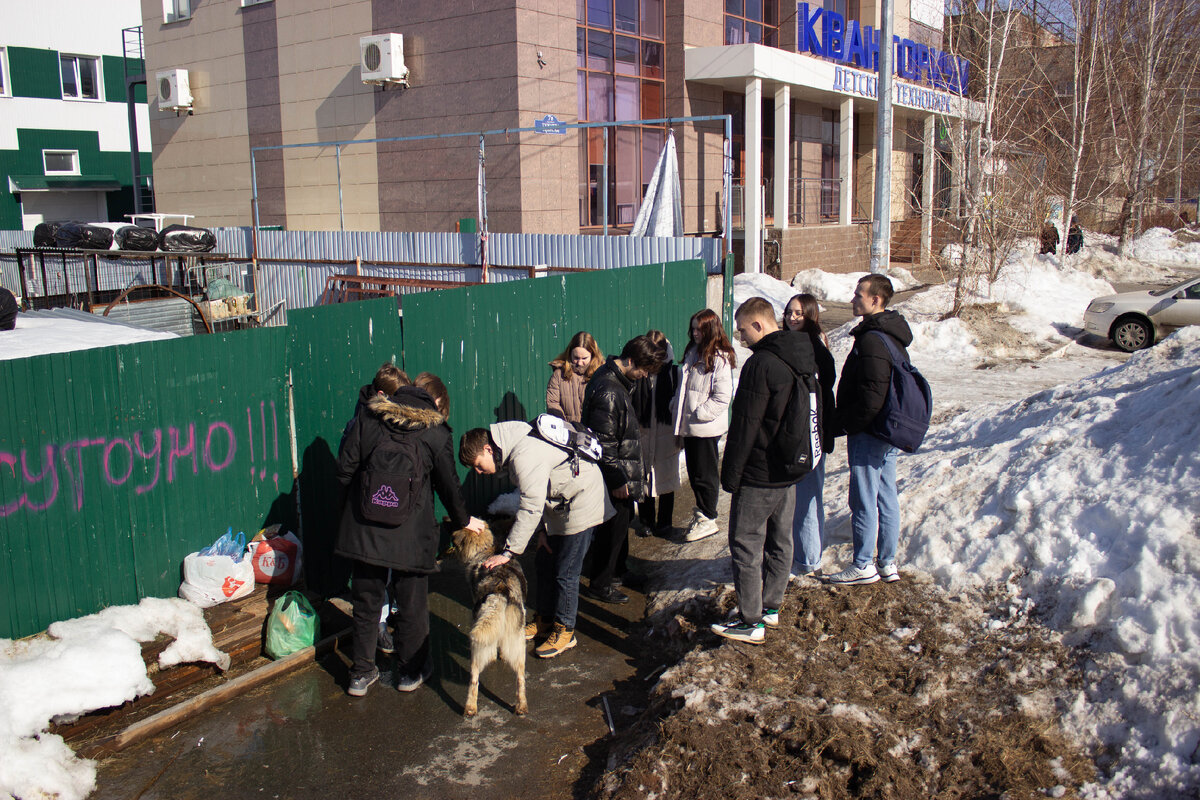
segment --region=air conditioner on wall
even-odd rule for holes
[[[190,111],[193,105],[193,98],[190,88],[189,75],[186,69],[175,68],[156,72],[156,79],[158,87],[159,108],[163,110]]]
[[[396,84],[408,87],[409,69],[404,65],[403,46],[403,36],[397,32],[361,37],[360,42],[360,67],[361,79],[364,83],[380,85]]]

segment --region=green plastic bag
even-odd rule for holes
[[[270,613],[267,625],[265,647],[267,655],[273,659],[280,659],[300,650],[314,645],[319,637],[319,619],[312,605],[302,593],[297,591],[288,591],[276,601]]]

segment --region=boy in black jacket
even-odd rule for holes
[[[731,420],[721,471],[721,487],[733,495],[730,516],[729,543],[741,620],[714,624],[711,631],[723,637],[756,644],[764,642],[765,628],[779,625],[779,611],[788,583],[793,553],[792,527],[795,499],[792,487],[798,480],[772,443],[782,428],[796,373],[814,375],[818,372],[810,339],[806,333],[780,329],[770,302],[757,296],[740,305],[735,318],[737,331],[753,353],[744,365],[731,408]]]

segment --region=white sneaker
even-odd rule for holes
[[[880,565],[878,568],[879,575],[884,582],[896,582],[900,580],[900,576],[896,565],[893,563],[886,565]]]
[[[719,532],[719,528],[715,519],[711,519],[699,512],[684,536],[684,541],[689,542],[694,542],[708,537]]]
[[[874,583],[880,581],[880,575],[873,563],[864,568],[859,568],[852,566],[838,573],[823,576],[826,581],[833,584],[862,585]]]
[[[763,644],[765,637],[764,623],[750,625],[739,620],[734,623],[712,623],[710,630],[714,633],[725,638],[755,644]]]
[[[768,628],[779,628],[779,609],[764,609],[762,615],[762,623]]]

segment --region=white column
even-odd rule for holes
[[[790,85],[782,84],[775,90],[775,131],[774,196],[774,226],[779,229],[786,229],[788,225],[789,210],[788,206],[790,166]]]
[[[840,181],[839,222],[842,226],[851,224],[854,193],[853,179],[854,173],[854,147],[853,134],[854,100],[850,96],[843,100],[840,109],[839,156],[839,175]]]
[[[763,233],[762,172],[761,158],[762,152],[761,132],[762,128],[762,84],[759,78],[747,79],[745,99],[745,174],[744,199],[745,273],[758,273],[762,271],[762,237]]]
[[[936,153],[934,144],[936,117],[931,114],[924,119],[923,156],[922,214],[920,262],[924,264],[930,263],[932,254],[933,208],[933,198],[934,180],[937,170]]]

